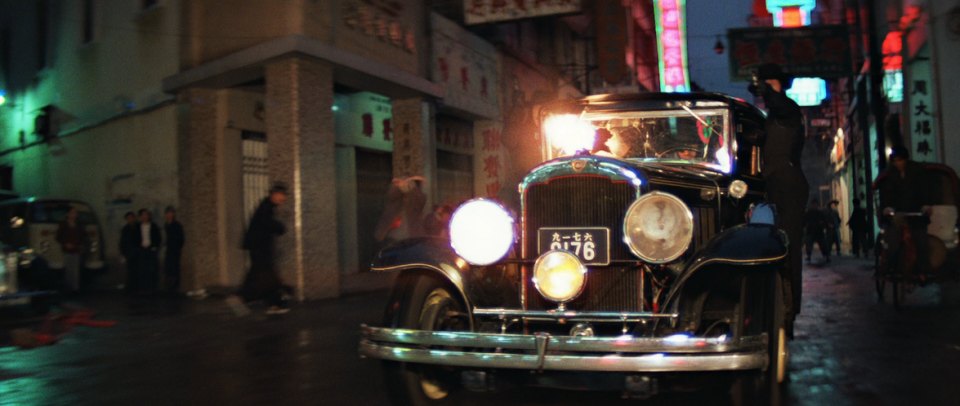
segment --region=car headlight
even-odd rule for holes
[[[449,227],[451,244],[456,253],[468,262],[475,265],[486,265],[496,262],[505,256],[514,242],[514,220],[506,209],[491,200],[483,199],[474,199],[463,204],[452,214]]]
[[[533,278],[534,286],[545,298],[555,302],[563,303],[575,299],[582,291],[585,285],[587,269],[585,265],[571,252],[555,250],[542,254],[534,264]]]
[[[693,227],[692,213],[680,199],[673,195],[662,192],[652,192],[642,196],[632,203],[627,211],[624,223],[624,240],[636,256],[648,262],[658,264],[669,262],[681,256],[689,246],[692,239]]]

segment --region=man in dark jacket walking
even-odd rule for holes
[[[786,232],[789,242],[787,265],[781,274],[785,289],[784,294],[787,310],[787,332],[792,335],[794,319],[801,309],[802,257],[800,241],[803,237],[803,219],[804,209],[809,193],[809,186],[801,167],[801,157],[804,141],[803,117],[799,106],[784,93],[791,85],[792,80],[776,64],[765,64],[760,66],[755,79],[748,90],[755,95],[761,96],[768,111],[768,115],[765,125],[766,138],[762,147],[763,170],[768,201],[775,205],[777,212],[777,226]]]
[[[159,228],[152,220],[152,216],[150,211],[146,209],[140,209],[139,214],[140,222],[137,243],[138,252],[137,256],[138,274],[138,288],[141,293],[151,293],[156,292],[159,275],[158,252],[162,242],[162,236]]]
[[[244,240],[244,248],[249,253],[251,265],[239,293],[245,303],[264,299],[269,306],[267,314],[279,314],[286,313],[289,309],[283,298],[285,288],[276,271],[274,264],[276,255],[275,240],[277,236],[284,234],[285,226],[275,216],[276,207],[283,205],[287,198],[287,190],[285,185],[277,183],[273,186],[268,195],[258,207],[251,218]],[[236,297],[230,297],[227,302],[239,316],[248,313]]]
[[[137,273],[139,268],[137,264],[137,260],[139,236],[139,228],[137,224],[137,216],[132,212],[127,212],[124,216],[126,223],[121,231],[120,245],[120,249],[126,263],[127,275],[125,288],[128,293],[132,293],[138,291],[138,277]]]
[[[830,244],[826,243],[825,232],[827,229],[828,221],[827,217],[821,209],[817,200],[812,200],[806,212],[803,217],[804,229],[804,241],[806,257],[806,262],[810,262],[814,244],[817,244],[825,262],[830,262]]]
[[[181,261],[182,251],[185,241],[184,231],[181,224],[176,218],[176,210],[172,207],[168,207],[165,211],[165,221],[166,249],[164,259],[164,266],[166,282],[166,289],[171,292],[178,292],[180,287]]]
[[[867,217],[865,211],[862,207],[859,199],[853,199],[853,209],[848,220],[847,224],[850,228],[851,232],[851,251],[858,259],[861,253],[866,256],[867,246],[866,248]]]

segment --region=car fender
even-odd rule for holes
[[[450,246],[449,241],[441,238],[422,237],[405,240],[380,251],[374,259],[370,269],[375,272],[400,272],[401,276],[408,272],[429,272],[447,281],[456,289],[468,310],[472,308],[472,303],[468,294],[464,274],[470,267],[468,263],[456,254]]]
[[[669,306],[674,303],[686,283],[691,277],[716,265],[729,265],[746,267],[751,270],[761,268],[773,270],[778,269],[778,265],[784,261],[788,254],[788,241],[785,233],[773,225],[756,223],[739,225],[725,230],[716,236],[690,259],[686,263],[670,290],[664,303]]]

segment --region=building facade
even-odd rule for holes
[[[539,104],[590,92],[643,90],[638,68],[651,65],[642,27],[650,1],[556,2],[435,1],[431,2],[360,1],[198,1],[48,0],[30,2],[4,1],[3,23],[2,84],[8,102],[0,107],[3,153],[0,164],[13,168],[12,190],[22,194],[63,196],[91,201],[108,231],[108,256],[114,260],[122,213],[135,208],[177,206],[186,231],[184,289],[239,285],[247,265],[241,242],[247,219],[274,182],[283,182],[291,189],[290,200],[278,211],[289,231],[279,239],[281,277],[295,287],[300,299],[331,297],[375,283],[365,269],[380,243],[374,232],[391,197],[387,192],[396,179],[421,179],[423,215],[436,205],[452,205],[475,196],[492,196],[516,205],[515,187],[520,175],[540,161],[536,111]],[[623,54],[602,56],[595,41],[596,20],[603,9],[623,35]],[[45,138],[33,136],[35,119],[47,113],[56,124]],[[14,62],[22,59],[37,60],[32,70]]]

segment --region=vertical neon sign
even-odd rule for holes
[[[666,92],[689,92],[690,88],[686,44],[685,9],[685,0],[656,0],[654,9],[655,13],[656,29],[658,38],[659,71],[661,91]]]

